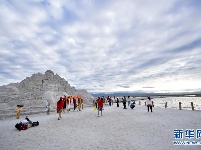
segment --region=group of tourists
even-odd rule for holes
[[[113,105],[113,102],[116,102],[117,106],[118,108],[121,101],[123,104],[123,109],[127,109],[127,106],[134,110],[135,106],[135,99],[132,103],[131,101],[131,97],[129,95],[128,97],[124,96],[120,98],[114,96],[113,98],[109,96],[106,98],[105,99],[103,95],[102,97],[98,97],[96,101],[95,102],[95,110],[98,110],[98,117],[102,116],[104,114],[102,113],[104,109],[103,107],[105,103],[106,106],[108,102],[109,106]],[[57,112],[59,116],[58,115],[58,119],[59,121],[62,117],[61,118],[61,113],[66,111],[69,112],[71,108],[70,106],[73,105],[73,111],[81,111],[82,108],[83,110],[83,100],[80,95],[74,96],[65,96],[65,94],[62,98],[61,96],[57,103]],[[30,121],[28,117],[26,117],[25,120],[21,121],[21,122],[16,124],[15,126],[19,131],[21,130],[25,130],[30,127],[38,126],[39,125],[39,121],[35,122]],[[153,102],[149,96],[148,99],[146,101],[147,110],[153,112],[152,110],[153,106]],[[20,111],[23,106],[19,105],[17,105],[19,110],[18,114]],[[51,105],[50,104],[49,102],[47,106]],[[19,119],[18,117],[16,114],[16,118]],[[49,108],[47,111],[48,111],[49,114]]]
[[[120,98],[120,97],[113,96],[115,97],[107,96],[106,99],[103,95],[102,97],[98,97],[94,104],[95,108],[94,110],[98,110],[98,117],[101,116],[102,116],[103,106],[109,104],[109,106],[113,105],[113,101],[114,103],[115,101],[118,108],[121,101],[123,105],[123,109],[127,109],[127,107],[131,107],[129,108],[134,109],[136,104],[135,103],[135,99],[131,104],[131,98],[129,95],[128,97],[124,96]],[[68,113],[72,107],[70,106],[73,106],[73,111],[81,111],[82,108],[83,110],[83,100],[81,96],[80,95],[72,96],[65,96],[65,94],[62,98],[61,96],[57,103],[57,108],[56,110],[59,116],[58,115],[58,119],[59,121],[62,117],[61,118],[61,113],[66,111],[66,109]],[[149,96],[148,99],[146,101],[147,110],[153,112],[152,110],[153,106],[153,102]],[[19,119],[19,114],[23,106],[20,106],[16,105],[18,106],[18,110],[16,114],[16,118]],[[47,114],[49,114],[50,110],[50,103],[48,100],[47,109]],[[127,104],[127,106],[125,105]]]
[[[104,104],[107,105],[109,104],[109,106],[113,105],[113,102],[116,102],[118,108],[121,101],[123,104],[123,109],[127,109],[127,107],[127,106],[129,107],[132,109],[134,109],[136,104],[135,103],[135,99],[131,104],[131,98],[129,95],[128,97],[124,96],[120,99],[120,98],[115,96],[112,98],[111,96],[107,96],[106,99],[103,95],[102,97],[98,97],[94,105],[95,105],[94,110],[98,110],[98,117],[101,116],[102,116],[103,106]],[[81,96],[77,95],[78,96],[68,96],[60,97],[59,101],[57,103],[57,113],[59,114],[58,119],[59,121],[61,118],[61,113],[66,111],[64,110],[67,110],[69,113],[70,109],[70,106],[73,105],[73,110],[75,111],[77,108],[77,111],[81,111],[81,108],[83,108],[83,98],[82,100]],[[148,113],[150,109],[151,113],[152,111],[153,103],[150,97],[148,97],[148,99],[146,101],[146,105],[148,109]],[[127,105],[126,107],[126,103]]]
[[[131,98],[129,95],[126,99],[126,96],[123,96],[122,98],[123,106],[124,108],[122,109],[127,109],[126,104],[127,102],[128,104],[128,108],[130,106],[131,109],[134,109],[135,105],[135,99],[131,104]]]
[[[102,97],[98,97],[96,101],[95,102],[95,109],[93,110],[96,110],[97,108],[98,112],[98,118],[99,116],[99,112],[101,112],[101,116],[102,116],[103,106],[103,104],[108,105],[109,103],[109,106],[113,105],[113,102],[116,102],[117,106],[118,107],[119,107],[119,103],[122,102],[123,104],[123,109],[127,109],[127,107],[127,106],[129,107],[132,109],[134,109],[136,104],[134,99],[133,103],[132,101],[131,103],[131,98],[129,95],[128,97],[124,96],[120,99],[120,98],[115,96],[112,98],[111,96],[107,96],[107,97],[106,99],[103,95]],[[146,101],[146,105],[149,113],[149,109],[152,113],[153,102],[149,96],[147,100]],[[127,105],[126,107],[126,103]]]
[[[71,108],[70,107],[72,104],[73,106],[73,111],[78,110],[76,111],[81,111],[81,107],[83,110],[83,98],[82,100],[81,96],[77,95],[78,96],[65,96],[64,94],[64,97],[60,97],[59,101],[57,103],[57,112],[59,115],[58,120],[62,119],[61,118],[61,113],[64,112],[64,114],[66,109],[68,113],[69,112]]]
[[[129,95],[127,99],[126,96],[123,96],[122,98],[123,106],[124,108],[122,109],[127,109],[126,106],[127,101],[128,103],[128,108],[130,106],[131,109],[134,109],[135,105],[135,99],[131,104],[131,99]],[[152,113],[153,111],[152,112],[153,102],[149,96],[145,102],[149,113],[149,109]]]

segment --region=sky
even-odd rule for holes
[[[113,92],[117,91],[166,92],[201,91],[201,4],[201,0],[95,0],[0,0],[0,86],[19,82],[35,73],[39,72],[44,74],[46,70],[51,70],[56,74],[67,80],[69,84],[77,89],[85,89],[89,92]]]

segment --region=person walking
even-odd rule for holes
[[[148,113],[150,108],[151,112],[153,112],[152,109],[152,101],[150,97],[148,97],[147,101],[146,99],[146,104],[148,109]]]
[[[64,102],[63,98],[61,96],[60,99],[57,103],[57,112],[59,115],[58,120],[62,119],[61,118],[61,113],[63,108]]]
[[[103,104],[103,98],[99,98],[97,102],[98,108],[98,116],[96,117],[99,117],[99,110],[101,112],[101,116],[102,116]]]

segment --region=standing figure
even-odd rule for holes
[[[66,96],[64,94],[63,102],[64,101],[63,107],[63,111],[65,114],[66,104]]]
[[[111,97],[108,96],[107,98],[109,105],[110,107],[111,105],[111,101],[112,101]]]
[[[117,97],[116,99],[117,107],[119,107],[119,98]]]
[[[123,106],[124,108],[122,109],[127,109],[126,106],[126,97],[125,96],[122,98],[123,102]]]
[[[106,106],[106,100],[104,96],[102,96],[103,102]]]
[[[50,110],[50,100],[47,100],[47,107],[46,105],[47,109],[47,113],[49,116]]]
[[[146,103],[148,110],[149,113],[149,107],[152,113],[152,101],[150,97],[148,97],[147,101],[146,99]]]
[[[60,99],[57,103],[57,112],[59,115],[58,120],[62,119],[61,118],[61,113],[63,108],[64,102],[63,98],[61,96]]]
[[[71,95],[69,98],[69,112],[71,108],[71,104],[73,103],[73,97]]]
[[[16,119],[19,119],[21,110],[22,110],[23,105],[17,105],[18,109],[17,107],[16,115]]]
[[[68,95],[66,98],[66,107],[68,113],[70,110],[70,97]]]
[[[84,106],[83,105],[83,99],[81,97],[81,104],[82,110]]]
[[[100,99],[100,97],[97,102],[98,108],[98,118],[99,116],[99,110],[101,112],[101,116],[102,116],[103,104],[103,98]]]
[[[73,100],[74,112],[77,106],[76,102],[76,98],[74,97],[73,96]]]
[[[81,97],[78,97],[78,110],[81,111]]]

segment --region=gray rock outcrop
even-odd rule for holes
[[[57,102],[60,96],[69,95],[81,95],[83,98],[83,103],[86,105],[91,105],[93,102],[93,96],[85,90],[76,90],[75,87],[71,86],[70,85],[65,79],[56,74],[56,76],[51,70],[47,70],[44,74],[40,73],[34,74],[30,77],[28,77],[20,82],[21,83],[12,83],[7,85],[1,86],[0,87],[0,119],[9,117],[10,116],[15,116],[16,111],[17,109],[17,105],[25,105],[22,109],[21,114],[32,114],[36,113],[45,112],[45,106],[47,103],[47,99],[50,103],[50,105],[55,112],[56,105],[56,101]]]

